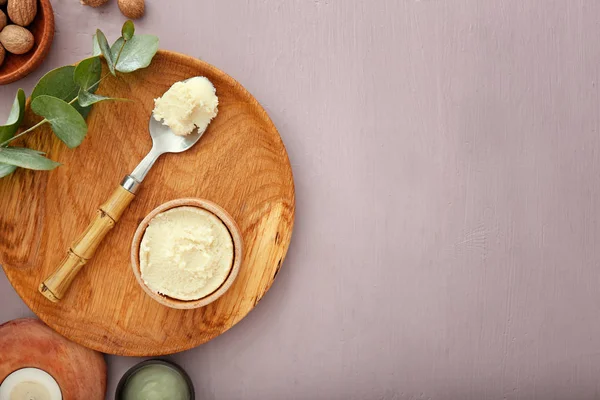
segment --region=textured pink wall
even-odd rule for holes
[[[264,105],[279,128],[290,153],[297,186],[297,224],[290,253],[274,287],[253,313],[227,334],[199,348],[175,357],[192,375],[202,399],[474,399],[596,399],[600,394],[600,379],[600,223],[600,96],[600,2],[596,0],[331,0],[164,1],[148,0],[148,14],[138,29],[159,34],[162,47],[195,55],[225,70],[244,84]],[[54,0],[58,28],[54,46],[43,70],[75,61],[89,54],[91,31],[98,26],[114,36],[123,22],[115,4],[96,10],[80,7],[75,0]],[[28,314],[2,275],[0,279],[0,322]],[[109,357],[112,383],[137,360]],[[18,85],[30,89],[42,70],[30,79],[0,89],[0,98],[6,107]]]

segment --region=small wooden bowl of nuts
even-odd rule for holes
[[[48,54],[54,35],[54,15],[50,0],[0,0],[0,85],[8,84],[23,78],[36,69]]]

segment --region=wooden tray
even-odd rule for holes
[[[292,172],[285,148],[275,127],[262,107],[239,83],[219,70],[199,60],[172,52],[160,51],[148,69],[103,81],[98,92],[133,99],[133,103],[106,102],[96,105],[88,118],[89,134],[79,149],[70,150],[55,138],[47,128],[27,137],[26,146],[49,152],[50,157],[65,164],[50,173],[19,170],[11,176],[0,180],[0,261],[10,281],[23,300],[44,322],[64,336],[87,347],[106,353],[133,356],[149,356],[169,354],[193,348],[225,332],[252,310],[270,287],[280,268],[291,238],[295,210]],[[177,310],[164,307],[146,295],[135,279],[130,266],[130,246],[136,227],[153,208],[169,200],[183,197],[200,197],[217,203],[232,215],[242,232],[244,243],[244,259],[237,279],[229,291],[217,301],[204,308],[193,310]],[[182,154],[164,156],[157,162],[131,206],[77,278],[65,298],[59,304],[53,304],[37,292],[38,285],[58,265],[70,244],[89,222],[96,209],[109,195],[122,178],[132,170],[152,146],[147,129],[154,99],[162,95],[174,82],[199,75],[208,77],[215,85],[220,102],[219,114],[196,147]],[[29,113],[24,124],[33,124],[35,117]]]

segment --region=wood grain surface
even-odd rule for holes
[[[112,354],[145,356],[174,353],[194,347],[221,334],[243,318],[258,302],[273,283],[289,245],[294,217],[294,190],[291,167],[279,134],[264,110],[242,86],[224,73],[197,59],[163,51],[158,54],[150,67],[134,74],[104,80],[98,92],[133,99],[133,103],[103,103],[95,107],[88,119],[90,130],[84,143],[77,150],[69,150],[45,129],[26,140],[28,146],[45,151],[65,165],[49,173],[20,170],[9,178],[0,181],[0,193],[11,193],[0,197],[0,260],[11,283],[30,308],[51,327],[70,339],[93,349]],[[232,215],[242,232],[244,243],[244,259],[237,279],[229,291],[214,303],[197,310],[175,310],[162,306],[146,295],[136,281],[130,266],[130,248],[135,229],[148,212],[163,202],[182,197],[199,197],[215,202]],[[85,228],[99,203],[108,197],[121,178],[132,170],[152,146],[147,127],[154,101],[176,81],[199,75],[208,77],[215,85],[220,101],[218,117],[212,122],[201,141],[190,151],[180,154],[163,156],[155,165],[133,203],[84,268],[60,303],[51,303],[36,291],[39,284],[60,262],[71,242]],[[33,116],[29,114],[25,124],[33,123]]]
[[[38,9],[35,19],[30,25],[26,27],[33,34],[35,42],[33,49],[24,54],[18,55],[12,54],[7,52],[4,63],[0,67],[0,85],[8,84],[23,78],[39,67],[48,54],[53,41],[55,30],[54,12],[50,0],[39,0]],[[1,8],[6,14],[6,6]]]
[[[39,287],[40,293],[53,302],[58,302],[63,298],[81,269],[93,256],[96,250],[102,243],[107,234],[112,230],[129,205],[136,196],[120,185],[115,190],[105,203],[100,206],[88,226],[74,241],[69,249],[65,252],[65,256],[51,275],[43,280]]]

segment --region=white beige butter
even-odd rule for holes
[[[225,224],[217,217],[208,211],[195,207],[184,206],[165,211],[152,219],[142,239],[140,249],[140,270],[143,281],[152,291],[177,299],[189,301],[203,298],[218,289],[226,279],[233,265],[234,251],[232,238]]]
[[[196,77],[185,81],[175,83],[171,87],[163,96],[155,100],[155,107],[153,113],[154,118],[158,121],[162,121],[164,125],[168,125],[176,135],[184,136],[192,132],[197,127],[200,132],[204,132],[211,121],[218,113],[218,98],[216,94],[216,90],[211,82],[206,77]]]
[[[6,377],[0,384],[0,400],[59,400],[63,399],[60,387],[54,378],[46,372],[40,369],[27,367],[16,370]]]
[[[10,400],[52,400],[52,397],[48,389],[40,383],[31,381],[25,381],[15,386],[12,391],[10,395]]]

